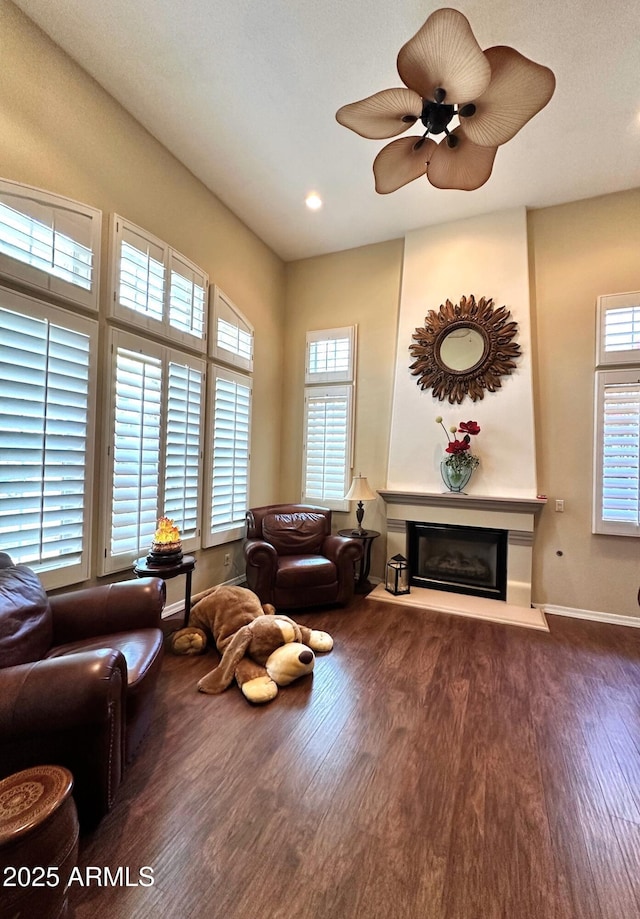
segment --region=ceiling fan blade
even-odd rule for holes
[[[387,194],[396,190],[415,179],[426,174],[427,162],[437,146],[432,139],[424,139],[418,136],[407,136],[393,141],[382,149],[375,158],[373,166],[376,191],[380,194]]]
[[[459,127],[450,133],[458,139],[457,147],[450,148],[445,140],[438,144],[430,159],[427,169],[427,178],[433,186],[443,189],[475,190],[483,185],[490,178],[497,149],[497,147],[478,146],[467,139]]]
[[[429,17],[419,31],[400,50],[397,61],[398,72],[404,83],[425,99],[433,100],[436,88],[446,89],[445,103],[454,104],[469,102],[482,94],[489,84],[491,73],[490,65],[476,40],[466,17],[457,10],[446,8],[437,10]]]
[[[341,107],[336,114],[337,121],[342,125],[369,139],[382,139],[398,135],[404,131],[420,117],[422,109],[422,100],[416,93],[409,89],[403,87],[380,91],[364,99]]]
[[[486,50],[485,54],[491,65],[492,77],[488,88],[479,98],[475,99],[476,111],[473,116],[459,118],[464,133],[473,143],[490,147],[506,143],[536,114],[550,101],[555,88],[555,76],[550,69],[528,59],[514,49],[504,46],[496,46]]]

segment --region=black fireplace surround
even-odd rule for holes
[[[508,530],[415,522],[407,521],[407,552],[411,585],[506,601]]]

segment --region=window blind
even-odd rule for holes
[[[22,184],[0,179],[0,272],[12,280],[17,280],[33,288],[54,293],[74,303],[97,309],[101,224],[101,212],[84,204]]]
[[[0,546],[16,561],[37,568],[74,566],[88,576],[86,478],[89,465],[88,431],[90,398],[90,366],[97,328],[95,323],[71,316],[65,324],[63,311],[49,306],[52,319],[34,315],[39,303],[25,297],[31,315],[0,307]],[[20,300],[18,296],[4,293],[3,299]]]
[[[604,522],[623,523],[640,530],[640,379],[636,382],[630,380],[620,384],[604,383],[603,394],[602,473],[601,517]]]
[[[333,386],[320,389],[307,388],[305,395],[304,489],[303,498],[321,502],[342,501],[347,490],[347,477],[350,466],[351,389],[345,386]]]
[[[169,309],[169,321],[170,325],[180,330],[194,335],[201,339],[204,335],[205,317],[205,304],[206,286],[202,274],[196,271],[175,255],[171,258]]]
[[[115,557],[121,555],[134,556],[149,548],[156,527],[158,503],[162,382],[162,366],[159,358],[131,351],[119,346],[116,355],[113,450],[111,529],[110,556]]]
[[[214,390],[211,502],[210,511],[211,532],[227,529],[243,525],[248,504],[249,452],[251,393],[250,380],[216,368]]]
[[[634,350],[638,351],[638,359],[640,363],[640,304],[637,305],[611,309],[607,309],[605,316],[604,347],[606,353]]]
[[[212,337],[210,352],[211,356],[227,364],[240,368],[245,371],[252,372],[253,366],[254,332],[253,328],[242,314],[220,289],[215,286],[213,298],[213,318],[215,333]]]
[[[122,305],[140,314],[161,321],[163,317],[165,282],[164,254],[163,249],[125,227],[122,230],[119,263],[119,300]]]
[[[170,361],[168,372],[168,384],[166,438],[166,455],[163,511],[165,515],[174,520],[181,532],[183,540],[196,536],[198,532],[201,456],[201,428],[203,373],[195,368]]]
[[[115,254],[109,314],[131,325],[143,328],[171,342],[183,344],[203,352],[206,338],[208,277],[204,272],[161,240],[114,214],[112,247]]]

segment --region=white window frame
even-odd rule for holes
[[[163,241],[119,215],[113,214],[111,222],[109,316],[135,328],[144,330],[170,341],[204,354],[207,349],[207,324],[209,279],[207,274],[185,256],[175,250]],[[136,236],[158,253],[157,261],[163,266],[164,272],[161,297],[161,318],[135,310],[120,300],[121,252],[126,233]],[[202,311],[202,335],[178,327],[171,319],[171,285],[173,270],[180,274],[188,272],[198,279],[198,286],[203,288]],[[180,272],[177,266],[182,266],[184,271]]]
[[[302,475],[301,498],[302,502],[326,507],[336,511],[349,511],[350,504],[344,497],[310,494],[307,485],[310,456],[308,430],[309,412],[314,400],[336,398],[346,400],[347,412],[345,438],[345,458],[342,478],[344,483],[343,496],[347,493],[351,481],[353,465],[354,414],[356,384],[357,340],[357,325],[346,327],[308,331],[306,335]],[[313,348],[325,347],[328,359],[325,363],[325,369],[318,370],[312,356]],[[344,352],[344,342],[348,342],[346,360],[341,361],[342,366],[331,368],[332,349]]]
[[[9,310],[33,318],[44,321],[87,337],[88,341],[86,414],[84,442],[84,463],[83,476],[81,553],[78,561],[65,563],[63,558],[53,556],[47,561],[24,561],[38,574],[45,588],[49,590],[68,586],[90,578],[91,569],[91,543],[93,498],[91,489],[93,488],[97,370],[98,321],[75,314],[64,309],[44,302],[39,299],[4,288],[0,289],[0,305]],[[0,549],[4,548],[0,535]],[[41,493],[44,502],[44,487]],[[43,441],[43,449],[47,448]]]
[[[206,398],[206,362],[202,359],[123,330],[111,328],[108,335],[109,403],[105,426],[106,460],[103,486],[104,500],[102,506],[102,547],[99,569],[102,576],[128,568],[150,548],[150,537],[147,543],[126,552],[111,554],[113,496],[114,492],[114,450],[116,402],[117,357],[119,348],[159,361],[162,369],[161,378],[160,418],[158,470],[155,499],[155,520],[164,515],[167,455],[168,373],[170,363],[190,367],[200,373],[202,381],[201,390],[198,469],[198,494],[196,499],[197,517],[196,532],[190,536],[183,534],[182,542],[183,550],[189,552],[201,546],[201,520],[203,453],[202,444]]]
[[[640,364],[635,368],[596,371],[595,402],[595,433],[593,520],[593,532],[600,534],[640,537]],[[631,462],[636,464],[635,495],[631,495],[632,503],[635,499],[635,521],[618,521],[605,518],[604,472],[605,460],[605,399],[607,390],[612,390],[616,387],[637,389],[638,399],[636,413],[637,433],[635,443],[631,445],[636,457],[631,456]],[[631,480],[632,492],[634,487]]]
[[[0,202],[13,210],[18,221],[24,217],[42,226],[43,233],[51,232],[51,258],[55,260],[56,241],[61,240],[69,241],[73,238],[57,227],[69,226],[80,221],[88,228],[84,242],[77,244],[90,252],[91,266],[87,287],[66,280],[59,274],[63,270],[60,266],[45,270],[0,250],[0,275],[11,281],[23,284],[34,290],[57,296],[72,303],[97,311],[99,304],[101,233],[102,225],[102,211],[71,199],[24,184],[0,178]],[[48,242],[42,253],[49,251]],[[4,237],[0,218],[0,234]]]
[[[357,343],[357,326],[308,331],[306,335],[305,366],[305,383],[309,385],[333,382],[355,382],[355,366]],[[312,357],[312,350],[323,346],[327,349],[334,349],[347,342],[348,353],[345,367],[338,369],[320,371],[314,368]]]
[[[202,544],[207,548],[243,538],[245,534],[246,524],[246,512],[248,508],[250,488],[251,436],[253,390],[253,380],[251,376],[218,364],[210,364],[209,369],[207,400],[207,433],[206,437],[204,518]],[[212,506],[214,498],[215,457],[216,415],[215,409],[216,389],[218,379],[249,388],[249,399],[247,433],[246,476],[243,484],[246,495],[246,504],[242,511],[229,520],[219,525],[214,524],[213,519]],[[239,451],[241,460],[243,451]]]
[[[253,372],[254,338],[255,331],[253,326],[235,304],[222,292],[218,286],[214,284],[211,300],[210,346],[209,351],[210,357],[219,362],[224,363],[249,373]],[[237,336],[238,344],[234,348],[229,339]],[[220,327],[221,322],[227,326],[227,336]]]
[[[640,365],[640,291],[606,295],[598,297],[597,308],[596,362],[599,367],[614,365]],[[626,333],[628,340],[622,347],[615,349],[607,348],[607,327],[609,316],[624,312],[628,318]]]

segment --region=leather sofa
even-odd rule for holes
[[[362,556],[362,544],[357,540],[331,534],[332,510],[310,505],[287,504],[262,506],[247,511],[247,538],[244,546],[247,585],[259,596],[262,603],[271,603],[279,610],[324,605],[346,605],[354,594],[354,565]]]
[[[82,827],[94,825],[112,806],[126,764],[131,761],[151,721],[155,687],[159,676],[164,644],[161,616],[165,600],[165,584],[160,578],[144,578],[48,596],[34,572],[24,565],[14,565],[8,555],[0,552],[0,778],[34,765],[53,764],[68,767],[74,778],[74,795]]]

